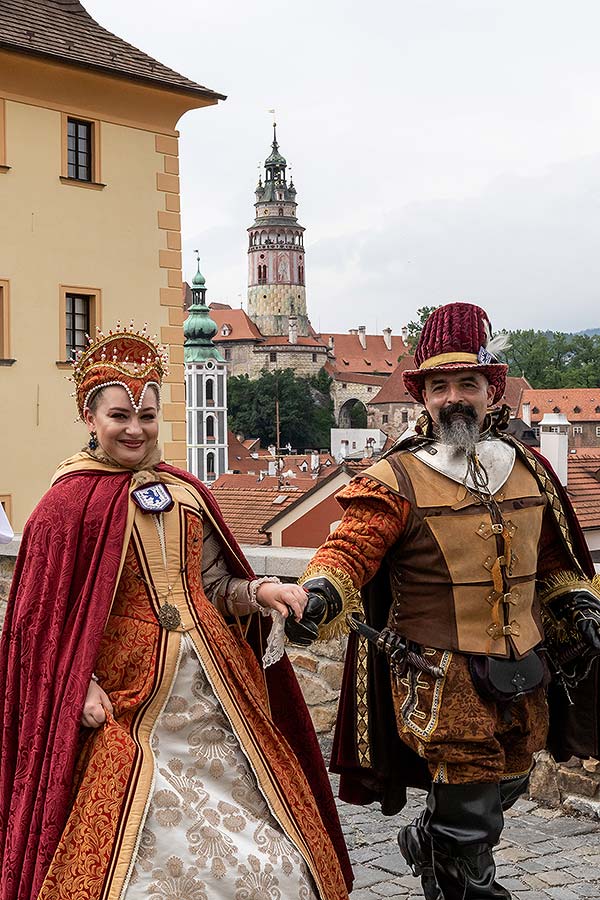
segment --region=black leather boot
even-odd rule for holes
[[[529,782],[530,772],[524,775],[502,781],[499,785],[502,809],[504,811],[510,809],[521,795],[526,792]]]
[[[442,895],[436,883],[433,871],[432,852],[431,840],[427,831],[427,823],[430,811],[426,809],[410,824],[401,828],[398,834],[398,843],[402,855],[410,867],[413,875],[421,878],[421,883],[425,900],[443,900]]]
[[[495,880],[496,869],[491,848],[499,841],[503,825],[503,818],[500,789],[497,783],[478,783],[455,785],[434,783],[428,796],[429,818],[427,827],[432,843],[432,856],[434,875],[444,900],[510,900],[511,894]]]

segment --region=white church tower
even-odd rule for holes
[[[226,472],[228,467],[227,426],[227,367],[224,359],[212,340],[217,331],[217,325],[210,317],[210,311],[205,302],[206,293],[205,280],[200,271],[198,255],[198,269],[192,283],[192,300],[184,326],[184,361],[186,392],[187,452],[188,470],[206,484],[210,483]]]

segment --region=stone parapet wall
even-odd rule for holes
[[[346,643],[346,639],[318,643],[310,649],[294,647],[288,648],[288,654],[301,687],[303,695],[318,735],[332,735],[336,718],[337,706],[342,680]]]
[[[600,762],[594,759],[582,760],[573,757],[570,761],[557,764],[546,750],[537,755],[535,767],[530,782],[530,797],[551,808],[559,808],[571,815],[581,815],[600,818]]]

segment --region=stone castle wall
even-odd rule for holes
[[[274,345],[265,347],[247,342],[233,342],[220,341],[218,347],[221,352],[228,351],[227,368],[228,376],[238,376],[247,374],[252,380],[259,378],[263,370],[272,371],[279,369],[292,368],[297,376],[302,377],[316,376],[327,361],[327,354],[324,348],[306,346],[302,345]],[[271,361],[270,353],[275,353],[275,361]],[[316,361],[312,359],[315,354]]]

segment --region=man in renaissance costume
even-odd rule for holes
[[[495,407],[504,394],[507,366],[497,361],[488,315],[476,305],[455,302],[434,311],[424,326],[415,353],[416,369],[404,373],[406,388],[425,408],[415,432],[401,438],[388,453],[336,495],[345,512],[340,524],[315,555],[301,582],[310,593],[302,621],[286,623],[288,638],[302,644],[335,632],[347,621],[351,629],[331,767],[341,774],[340,796],[349,802],[366,803],[379,798],[384,813],[393,814],[405,805],[407,784],[427,789],[426,810],[398,835],[401,852],[421,881],[427,900],[479,900],[511,897],[496,880],[492,849],[501,836],[504,812],[526,788],[534,754],[548,743],[557,759],[597,754],[597,694],[600,606],[589,555],[567,499],[545,460],[505,434],[509,410]],[[548,681],[552,718],[548,735]]]

